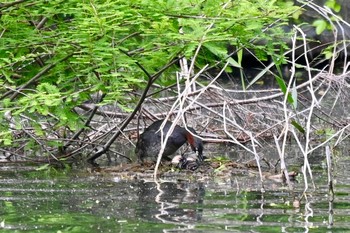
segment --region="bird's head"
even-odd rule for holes
[[[199,160],[202,161],[204,160],[203,151],[203,143],[201,139],[195,136],[194,136],[189,132],[188,131],[186,137],[188,142],[190,145],[192,150],[197,153]],[[194,129],[189,127],[187,128],[195,135],[197,135]]]

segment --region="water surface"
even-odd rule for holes
[[[348,175],[349,157],[344,155],[334,158],[334,169],[335,194],[333,203],[329,201],[329,194],[325,161],[320,154],[312,165],[316,190],[310,186],[299,207],[295,201],[301,199],[304,188],[303,176],[299,175],[292,184],[293,189],[289,190],[286,184],[265,178],[263,187],[256,172],[242,169],[231,169],[230,174],[213,176],[184,174],[177,172],[173,176],[169,175],[156,182],[150,178],[132,178],[110,173],[89,173],[86,169],[74,170],[64,173],[60,171],[37,171],[21,166],[2,166],[0,174],[0,232],[228,232],[343,232],[350,228],[350,179]]]

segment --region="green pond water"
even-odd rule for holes
[[[299,206],[293,206],[294,200],[302,197],[304,186],[303,175],[299,174],[292,183],[293,188],[290,192],[285,184],[266,178],[263,183],[264,189],[263,193],[259,176],[243,169],[233,169],[225,175],[202,178],[179,173],[174,176],[163,177],[157,184],[150,178],[129,179],[117,174],[89,173],[83,169],[66,172],[59,171],[55,172],[36,171],[28,167],[3,165],[0,168],[0,232],[347,232],[350,227],[350,179],[348,175],[350,160],[346,154],[334,158],[334,201],[330,203],[327,181],[326,162],[322,154],[311,160],[316,190],[311,184]]]

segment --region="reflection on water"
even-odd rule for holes
[[[14,167],[2,168],[0,174],[0,226],[3,232],[16,230],[18,232],[159,232],[223,232],[228,230],[234,232],[275,232],[340,231],[347,230],[350,226],[350,200],[349,196],[350,188],[350,179],[347,173],[350,160],[346,157],[336,158],[334,169],[335,175],[334,179],[335,183],[334,213],[329,211],[330,203],[327,182],[327,176],[324,159],[319,159],[318,163],[314,163],[313,167],[316,189],[309,188],[306,197],[300,201],[300,206],[293,204],[294,200],[300,198],[304,189],[302,175],[293,184],[293,191],[289,191],[285,185],[271,180],[264,180],[264,192],[261,192],[261,184],[258,176],[248,173],[241,173],[232,171],[232,175],[199,180],[185,176],[164,178],[157,183],[152,180],[127,180],[108,174],[92,174],[74,171],[68,175],[60,176],[49,174],[43,179],[43,171],[28,171]],[[333,226],[328,223],[334,221]]]
[[[138,182],[138,208],[137,217],[150,221],[156,219],[163,223],[174,223],[189,224],[197,222],[201,220],[202,212],[201,206],[203,205],[203,200],[205,193],[205,189],[203,183],[196,183],[192,184],[187,182],[165,182],[161,183],[149,182]],[[187,206],[187,208],[183,207]]]

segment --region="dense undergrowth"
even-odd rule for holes
[[[6,1],[1,3],[0,64],[0,135],[1,151],[7,160],[57,162],[107,153],[117,137],[128,147],[137,139],[137,126],[140,121],[142,126],[149,124],[152,120],[169,117],[177,124],[187,124],[195,127],[205,142],[225,142],[238,145],[250,153],[259,161],[259,146],[261,140],[274,139],[277,153],[283,158],[288,155],[287,138],[293,138],[305,157],[315,149],[331,142],[335,145],[347,137],[349,124],[345,115],[333,114],[332,109],[337,105],[342,105],[347,97],[348,80],[347,45],[345,33],[339,41],[339,31],[348,30],[349,25],[327,8],[308,2],[296,5],[291,1],[267,1],[263,0],[245,1],[141,1]],[[321,21],[313,22],[318,34],[327,29],[333,30],[333,42],[323,46],[318,58],[322,58],[316,67],[311,66],[309,41],[302,28],[305,22],[293,25],[305,9],[317,12]],[[249,59],[255,59],[263,68],[252,77],[246,77],[244,64],[251,64]],[[322,131],[328,132],[316,146],[310,146],[311,139],[318,138]],[[266,86],[258,84],[262,80],[275,81],[279,85]],[[287,168],[282,161],[282,170]]]

